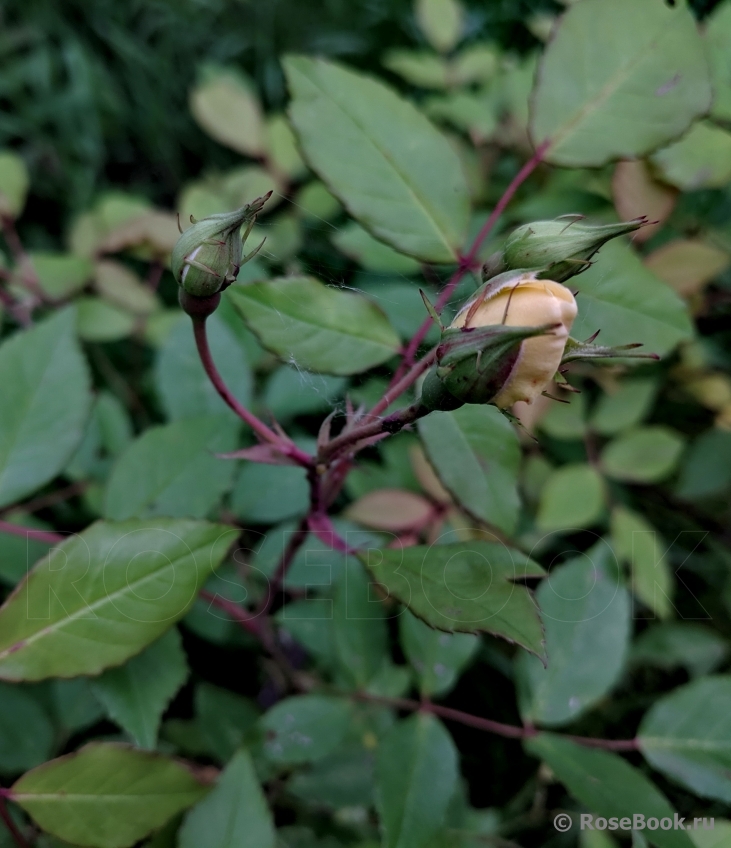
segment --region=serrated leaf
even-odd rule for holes
[[[576,463],[562,466],[551,472],[542,489],[536,522],[538,529],[546,531],[573,530],[581,530],[593,525],[601,518],[605,504],[605,489],[601,476],[596,469],[585,463]]]
[[[276,764],[291,765],[318,760],[335,750],[344,738],[352,720],[352,706],[347,699],[315,694],[309,694],[287,698],[279,702],[262,717],[260,725],[265,734],[264,750],[268,758]]]
[[[679,141],[656,152],[651,159],[663,180],[684,191],[692,191],[704,188],[722,188],[731,180],[731,133],[708,122],[697,122]]]
[[[655,483],[665,478],[673,471],[682,453],[685,441],[679,433],[661,424],[636,428],[623,434],[606,446],[601,454],[601,465],[606,474],[614,479],[635,483]]]
[[[400,643],[419,680],[421,694],[426,698],[444,695],[453,687],[461,671],[472,659],[480,644],[479,636],[466,633],[446,633],[433,629],[408,611],[399,616]]]
[[[573,720],[598,702],[617,682],[623,670],[629,644],[631,621],[630,599],[625,588],[618,584],[618,578],[602,560],[611,560],[613,554],[606,543],[602,542],[583,555],[551,570],[550,579],[542,582],[535,594],[545,629],[547,668],[531,655],[520,654],[517,660],[525,685],[522,695],[521,713],[526,721],[548,726],[559,726]]]
[[[430,844],[443,824],[448,806],[456,788],[459,771],[457,751],[450,735],[440,722],[431,715],[420,713],[400,722],[383,738],[378,748],[376,767],[376,799],[383,832],[383,848],[416,848]]]
[[[675,585],[674,576],[664,555],[665,547],[661,537],[643,516],[628,509],[621,505],[616,505],[612,511],[611,520],[611,539],[618,559],[628,564],[631,572],[632,589],[635,594],[651,612],[653,617],[667,618],[672,614],[673,608],[672,600]]]
[[[47,712],[29,687],[0,683],[0,701],[2,705],[0,712],[0,775],[14,775],[35,767],[47,760],[54,752],[56,737],[55,729]]]
[[[544,574],[543,569],[523,554],[498,543],[476,539],[467,542],[393,549],[373,547],[359,555],[378,583],[394,598],[404,604],[416,615],[433,627],[449,632],[488,632],[515,642],[538,655],[543,655],[543,632],[536,607],[527,589],[512,582],[527,576],[538,577]]]
[[[0,346],[0,384],[3,388],[0,398],[0,506],[5,506],[21,499],[54,478],[62,469],[81,440],[91,405],[88,369],[74,337],[74,310],[63,310],[30,329],[15,333]]]
[[[641,750],[649,763],[674,781],[702,797],[718,799],[727,803],[731,802],[731,675],[707,677],[678,688],[656,701],[642,720],[638,735]]]
[[[83,288],[86,283],[91,279],[94,268],[93,263],[87,258],[58,253],[36,251],[29,253],[30,258],[38,279],[38,283],[45,294],[54,299],[66,298]]]
[[[291,55],[283,61],[292,97],[290,115],[305,155],[311,166],[356,219],[376,237],[392,245],[396,250],[428,262],[453,263],[466,237],[469,218],[469,194],[459,160],[447,141],[415,107],[381,82],[331,62]]]
[[[237,753],[221,774],[215,787],[201,802],[188,812],[181,828],[177,844],[181,848],[242,848],[274,848],[276,840],[273,818],[266,801],[249,754],[243,750]]]
[[[287,361],[292,361],[306,370],[342,375],[359,373],[383,362],[395,354],[400,346],[400,340],[382,312],[365,298],[352,292],[330,287],[311,277],[290,277],[230,288],[226,294],[264,346]]]
[[[490,523],[509,533],[514,530],[517,522],[520,503],[517,487],[517,477],[521,454],[517,435],[512,425],[494,406],[466,405],[452,412],[435,412],[419,421],[419,431],[428,457],[443,484],[459,504],[476,519]]]
[[[203,79],[190,93],[190,109],[197,122],[212,138],[237,152],[256,157],[264,152],[263,130],[260,106],[250,83],[235,67],[204,67]]]
[[[109,743],[91,743],[77,752],[51,761],[23,775],[11,788],[9,797],[26,811],[43,830],[76,845],[97,848],[127,848],[205,795],[207,789],[185,765],[162,755],[139,751],[126,746]]]
[[[109,717],[130,734],[137,746],[154,750],[162,715],[171,700],[188,677],[188,668],[179,633],[176,628],[172,628],[158,640],[122,666],[109,669],[91,683],[94,693],[104,706]]]
[[[553,734],[542,733],[524,742],[526,750],[546,763],[571,794],[592,812],[603,817],[631,818],[639,812],[647,819],[652,818],[674,820],[674,811],[667,799],[642,773],[615,753],[587,747]],[[641,831],[650,843],[658,848],[692,848],[693,844],[684,830],[667,830],[657,829]]]
[[[219,564],[236,534],[226,526],[193,521],[158,518],[114,523],[100,521],[56,547],[36,565],[0,608],[0,678],[8,680],[38,680],[48,677],[71,677],[83,674],[96,674],[108,667],[120,664],[152,642],[188,611],[211,570]]]
[[[373,238],[366,230],[354,223],[350,223],[337,231],[332,240],[336,247],[344,254],[360,264],[365,269],[382,273],[413,275],[419,272],[419,263],[415,260],[397,252],[387,245]]]
[[[592,268],[571,279],[571,287],[578,290],[579,314],[572,328],[572,336],[582,340],[601,330],[601,343],[610,346],[632,343],[642,343],[645,350],[662,356],[674,348],[680,341],[692,337],[693,328],[686,306],[680,297],[646,268],[630,247],[621,241],[616,240],[605,244]]]
[[[577,167],[597,167],[612,159],[639,157],[679,136],[698,117],[708,110],[711,100],[709,70],[702,41],[695,20],[684,2],[669,4],[661,0],[585,0],[567,10],[543,56],[532,101],[531,135],[536,145],[546,142],[550,145],[544,159],[555,164]]]
[[[235,463],[215,457],[216,453],[231,451],[235,447],[237,426],[227,418],[208,416],[177,421],[165,426],[151,427],[135,440],[118,459],[110,475],[105,493],[104,516],[116,520],[157,515],[178,518],[186,517],[205,518],[231,484],[235,468]]]

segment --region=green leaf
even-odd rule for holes
[[[601,542],[585,554],[551,570],[550,579],[542,582],[536,595],[545,629],[547,668],[536,657],[519,653],[517,660],[525,685],[520,711],[527,722],[549,726],[559,726],[573,720],[601,700],[619,680],[625,664],[631,629],[630,599],[627,592],[604,562],[613,556],[607,543]]]
[[[227,293],[251,330],[255,333],[263,345],[281,358],[307,370],[342,375],[359,373],[384,362],[396,353],[400,344],[399,338],[381,311],[365,298],[352,292],[328,286],[311,277],[292,277],[230,288]]]
[[[24,538],[16,534],[2,533],[0,537],[0,581],[14,587],[28,572],[34,563],[46,554],[52,545],[32,538]],[[13,511],[2,516],[3,520],[14,525],[42,530],[51,530],[50,526],[30,515]]]
[[[699,122],[692,127],[687,134],[677,142],[656,152],[651,159],[663,180],[684,191],[692,191],[704,188],[723,188],[731,179],[731,133],[708,122]]]
[[[527,589],[514,583],[515,579],[544,576],[543,569],[520,552],[497,543],[475,539],[468,542],[392,549],[371,547],[360,556],[378,582],[396,599],[431,626],[449,632],[489,632],[515,642],[538,655],[543,655],[543,632],[535,605]]]
[[[426,38],[433,47],[442,52],[448,52],[456,46],[462,35],[464,11],[458,0],[417,0],[416,7],[416,16],[419,27]]]
[[[707,677],[678,688],[656,701],[642,721],[638,734],[641,750],[650,764],[677,783],[702,797],[731,802],[731,675]]]
[[[698,831],[694,830],[690,837],[698,848],[725,848],[731,839],[731,821],[719,819],[717,816],[713,821],[713,827],[706,828],[706,819],[703,820],[703,829]]]
[[[694,622],[664,622],[652,625],[641,633],[634,643],[630,653],[630,663],[637,665],[649,665],[663,669],[671,670],[677,667],[684,667],[692,678],[709,674],[725,660],[730,651],[729,643],[709,627]]]
[[[0,701],[2,705],[0,712],[0,775],[11,775],[23,772],[44,762],[53,754],[55,744],[55,730],[47,713],[29,689],[0,682]]]
[[[338,231],[332,238],[333,243],[344,254],[358,263],[364,268],[375,272],[401,274],[412,276],[419,272],[419,263],[409,257],[397,252],[392,248],[374,238],[365,230],[355,223],[350,223]]]
[[[684,500],[693,501],[699,498],[711,497],[723,494],[731,487],[731,433],[725,430],[714,428],[701,433],[693,442],[682,460],[676,495]]]
[[[457,751],[450,735],[440,722],[431,715],[420,713],[400,722],[382,739],[377,751],[376,774],[376,799],[383,832],[383,848],[417,848],[430,844],[443,824],[449,804],[456,789],[459,771]]]
[[[132,334],[137,323],[135,316],[119,307],[100,298],[88,296],[76,299],[77,315],[77,333],[82,340],[89,342],[113,342],[126,338]]]
[[[532,103],[531,134],[536,145],[547,141],[551,144],[544,158],[555,164],[576,167],[597,167],[615,158],[637,158],[679,136],[698,117],[708,110],[711,100],[709,72],[703,43],[693,16],[683,1],[671,5],[661,0],[589,0],[572,6],[563,17],[542,58]]]
[[[383,66],[412,84],[424,88],[442,90],[449,88],[450,82],[450,67],[443,58],[430,52],[400,49],[396,49],[388,52],[383,59]]]
[[[29,175],[23,159],[16,152],[9,150],[0,150],[0,215],[6,215],[12,218],[17,218],[23,210],[29,186]]]
[[[469,193],[457,154],[424,115],[383,83],[330,62],[298,56],[285,58],[284,66],[293,99],[290,114],[304,153],[311,166],[356,219],[377,238],[390,244],[398,251],[427,262],[452,263],[465,242],[469,220]]]
[[[257,157],[264,152],[264,134],[260,107],[252,86],[248,79],[234,67],[222,67],[209,65],[204,67],[201,81],[190,93],[190,109],[198,124],[215,140],[239,153],[249,156]]]
[[[248,462],[244,464],[231,495],[231,507],[237,517],[244,522],[263,524],[280,522],[306,513],[309,502],[309,489],[305,471],[302,467],[266,465]]]
[[[416,672],[419,682],[421,695],[427,698],[446,694],[455,684],[461,671],[469,664],[480,644],[479,637],[466,633],[445,633],[434,629],[406,610],[399,618],[400,643],[408,660]]]
[[[371,583],[363,566],[357,559],[350,557],[340,578],[332,610],[335,649],[343,674],[358,688],[364,688],[376,675],[389,657],[385,611],[380,599],[371,596]]]
[[[541,430],[554,438],[566,440],[582,439],[586,431],[586,409],[587,403],[585,394],[571,394],[567,399],[568,403],[552,403],[546,414],[539,419],[538,426]]]
[[[218,394],[204,371],[197,352],[190,319],[182,315],[180,320],[173,328],[159,351],[155,366],[155,379],[156,389],[167,417],[173,420],[204,415],[226,415],[233,420],[237,418]],[[245,352],[233,333],[221,318],[215,314],[207,320],[208,337],[212,355],[215,363],[228,387],[242,404],[248,406],[252,387],[252,378]]]
[[[158,515],[179,518],[185,517],[204,518],[220,500],[232,481],[235,465],[232,461],[217,458],[214,454],[231,451],[235,448],[237,426],[228,418],[209,416],[178,421],[165,426],[151,427],[130,445],[117,461],[111,473],[106,489],[104,511],[105,517],[117,520]]]
[[[44,252],[38,251],[29,253],[40,287],[47,296],[54,299],[66,298],[82,289],[91,278],[94,270],[94,264],[87,258],[60,253]]]
[[[578,290],[579,314],[573,326],[572,336],[583,339],[600,330],[602,343],[610,346],[641,342],[645,350],[662,356],[670,351],[681,341],[691,337],[693,329],[685,303],[671,288],[662,282],[643,265],[639,257],[623,242],[616,240],[605,244],[592,268],[571,279],[572,287]]]
[[[69,736],[94,725],[104,717],[104,711],[92,690],[89,678],[80,677],[69,679],[57,679],[50,681],[51,705],[54,718],[58,726]]]
[[[30,329],[15,333],[0,346],[0,384],[3,388],[0,398],[0,506],[5,506],[21,499],[54,478],[62,469],[81,440],[91,405],[88,369],[74,338],[74,310],[63,310]]]
[[[267,382],[263,400],[264,405],[279,421],[300,415],[327,412],[331,410],[336,399],[340,397],[347,382],[345,378],[314,374],[300,371],[293,367],[282,365],[273,372]]]
[[[97,848],[128,848],[176,814],[195,803],[206,793],[207,789],[184,765],[161,755],[135,750],[127,746],[109,743],[91,743],[77,752],[51,761],[23,775],[11,788],[11,798],[23,808],[43,830],[76,845]]]
[[[541,491],[536,523],[538,528],[545,531],[568,530],[582,530],[595,524],[601,517],[604,511],[605,489],[601,476],[592,466],[582,463],[576,463],[562,466],[552,471]]]
[[[662,539],[652,526],[640,515],[618,504],[612,511],[611,520],[611,539],[617,557],[630,566],[633,592],[651,612],[653,617],[668,618],[672,613],[674,608],[672,602],[675,584],[674,576],[664,555],[665,547]]]
[[[650,411],[656,395],[658,386],[656,380],[642,379],[623,380],[614,393],[601,395],[591,417],[591,427],[593,431],[605,436],[614,435],[624,430],[637,425],[645,418]]]
[[[346,735],[352,719],[352,706],[346,699],[314,694],[291,697],[279,702],[262,717],[260,725],[265,735],[264,749],[267,756],[273,763],[284,765],[294,765],[318,760],[335,750]]]
[[[186,815],[177,843],[180,848],[273,848],[277,842],[273,819],[260,785],[250,755],[243,750],[237,753],[220,776],[214,789]]]
[[[493,406],[467,405],[452,412],[435,412],[419,421],[419,431],[428,457],[443,484],[462,507],[476,519],[490,523],[509,533],[516,528],[520,504],[517,488],[517,477],[521,454],[517,435],[512,424]]]
[[[287,792],[300,800],[317,807],[336,810],[351,807],[371,807],[373,803],[374,781],[374,754],[360,745],[347,745],[313,765],[306,771],[298,771],[287,781]]]
[[[620,436],[605,447],[601,455],[601,465],[606,474],[614,479],[636,483],[654,483],[663,480],[674,471],[684,447],[684,439],[675,431],[660,424],[633,429]]]
[[[586,747],[554,734],[542,733],[524,743],[527,751],[545,762],[573,796],[595,814],[603,817],[632,818],[635,813],[640,813],[647,819],[652,818],[674,820],[674,811],[664,795],[638,770],[615,753]],[[660,848],[692,848],[693,844],[684,830],[642,830],[649,843]]]
[[[259,717],[259,712],[253,702],[228,690],[203,682],[196,687],[195,696],[195,710],[197,722],[203,739],[214,756],[222,762],[228,762],[243,742],[247,733],[252,729]]]
[[[300,177],[307,171],[306,166],[301,157],[297,148],[296,139],[284,115],[278,114],[268,117],[266,132],[266,143],[269,161],[275,172],[293,179]]]
[[[158,518],[117,523],[99,522],[60,544],[38,563],[0,608],[0,678],[8,680],[38,680],[48,677],[71,677],[83,674],[96,674],[108,667],[119,665],[151,643],[186,613],[209,574],[219,564],[236,535],[229,527],[201,522]]]
[[[142,280],[123,263],[110,260],[98,261],[95,267],[95,288],[105,300],[121,309],[136,315],[149,315],[161,307],[159,299],[149,286],[142,282]]]
[[[728,3],[719,3],[713,12],[705,21],[705,31],[708,48],[714,94],[710,116],[721,121],[731,121],[731,8]]]
[[[188,669],[179,634],[176,628],[172,628],[158,640],[121,667],[109,669],[91,683],[94,693],[104,706],[110,718],[127,732],[139,747],[153,749],[156,745],[161,718],[169,703],[188,677]]]

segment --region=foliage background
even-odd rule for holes
[[[431,50],[408,2],[162,0],[6,3],[0,11],[0,147],[19,152],[30,174],[30,191],[17,227],[25,248],[52,281],[62,279],[60,257],[76,257],[66,289],[49,291],[80,306],[77,329],[91,370],[96,402],[78,450],[53,479],[5,504],[2,519],[50,531],[80,532],[100,516],[118,520],[138,514],[128,507],[145,464],[118,471],[131,441],[160,423],[181,422],[168,462],[175,465],[183,445],[200,457],[187,480],[163,504],[145,503],[147,514],[214,518],[244,528],[242,547],[255,551],[227,564],[206,589],[241,600],[241,583],[254,598],[264,590],[255,570],[271,573],[285,532],[306,508],[306,486],[289,469],[207,461],[211,451],[233,450],[248,438],[224,417],[208,433],[184,431],[190,416],[225,413],[178,363],[187,355],[172,276],[164,268],[171,238],[171,209],[204,214],[232,201],[225,177],[240,166],[272,167],[260,150],[249,157],[215,141],[192,116],[188,96],[213,66],[233,66],[247,74],[264,112],[279,115],[289,101],[279,59],[287,53],[319,54],[378,74],[425,107],[431,92],[383,67],[383,55],[397,48]],[[723,160],[706,185],[690,185],[682,158],[677,172],[655,160],[649,189],[637,199],[622,187],[613,165],[593,171],[544,168],[524,187],[500,223],[500,234],[523,222],[577,212],[604,218],[658,199],[665,225],[635,249],[659,278],[681,295],[694,325],[693,338],[673,339],[661,364],[624,370],[578,368],[572,380],[583,389],[567,406],[545,405],[521,436],[521,459],[507,462],[511,484],[523,500],[519,520],[502,532],[550,569],[593,547],[602,535],[620,555],[621,575],[602,565],[633,605],[609,627],[547,631],[567,666],[588,666],[582,704],[560,715],[575,680],[554,682],[537,705],[541,671],[513,646],[489,636],[455,636],[441,655],[430,631],[392,620],[341,634],[335,649],[330,634],[277,619],[288,664],[332,691],[365,689],[391,697],[427,694],[447,706],[518,726],[522,719],[580,736],[629,740],[652,704],[692,680],[719,688],[696,691],[696,701],[718,706],[715,761],[707,763],[702,793],[681,768],[650,767],[637,750],[626,755],[686,817],[728,815],[729,677],[731,586],[728,495],[731,490],[731,390],[728,322],[731,285],[731,168]],[[282,846],[374,845],[380,838],[374,791],[399,793],[388,773],[400,774],[408,741],[386,736],[403,712],[364,706],[332,751],[328,741],[339,717],[322,701],[322,750],[301,761],[266,752],[267,733],[281,732],[271,709],[294,689],[251,636],[198,601],[180,625],[150,648],[128,674],[1,684],[0,773],[6,786],[22,773],[91,740],[123,739],[215,769],[229,765],[232,793],[220,792],[222,809],[199,807],[202,833],[240,804],[247,824],[267,819],[257,787],[262,780]],[[556,811],[594,809],[544,752],[526,750],[514,740],[449,722],[462,779],[441,829],[422,838],[413,822],[394,846],[575,845],[577,833],[556,834],[551,822]],[[379,301],[404,341],[423,321],[418,286],[434,294],[446,276],[439,267],[423,276],[415,263],[366,248],[337,248],[349,219],[333,199],[294,164],[282,204],[257,227],[269,242],[247,274],[313,273],[326,282],[362,290]],[[494,126],[483,132],[471,116],[442,122],[459,147],[482,221],[529,153],[522,130],[531,74],[519,71],[542,46],[547,23],[564,8],[547,0],[466,2],[465,43],[490,42],[500,58]],[[216,334],[221,370],[261,414],[271,409],[304,446],[311,447],[322,417],[351,399],[373,405],[391,376],[387,366],[350,378],[302,374],[264,351],[231,310],[223,310]],[[432,522],[459,533],[476,523],[446,500],[412,434],[404,434],[365,454],[335,509],[345,530],[394,531],[410,541],[429,541]],[[45,548],[36,541],[30,552],[7,535],[0,538],[0,574],[7,594]],[[652,544],[629,571],[628,533],[654,529],[670,553],[658,572]],[[182,812],[146,845],[198,845],[193,813],[179,832]],[[441,753],[415,790],[426,798],[435,773],[449,772],[450,745],[432,727],[428,749]],[[153,207],[166,213],[155,239],[130,235],[124,226]],[[396,673],[379,681],[347,674],[360,663],[377,667],[386,655]],[[618,270],[624,258],[607,247],[594,274],[599,284]],[[400,493],[366,517],[361,498],[386,488]],[[36,832],[15,804],[11,813],[38,846],[65,844]],[[603,451],[644,428],[646,439],[612,460]],[[432,660],[434,651],[447,684],[425,685],[423,663]],[[578,566],[566,578],[570,598],[590,591]],[[388,517],[415,508],[416,529],[389,526]],[[698,21],[729,4],[692,3]],[[583,848],[610,848],[613,838],[584,835]],[[374,750],[395,752],[380,772],[373,774]],[[244,190],[262,193],[261,173],[248,172]],[[307,560],[300,558],[292,586],[308,583]],[[3,335],[17,331],[17,320],[5,309]],[[99,255],[114,262],[104,289]],[[458,290],[453,306],[474,290],[470,280]],[[4,266],[18,271],[8,240]],[[703,147],[690,155],[691,165],[709,154]],[[336,573],[343,557],[324,554]],[[136,707],[124,696],[140,687]],[[99,246],[118,235],[119,249]],[[727,135],[730,116],[715,120]],[[678,241],[681,253],[660,252]],[[498,234],[481,256],[500,245]],[[473,471],[459,459],[462,477]]]

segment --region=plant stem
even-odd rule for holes
[[[391,388],[387,389],[380,401],[374,406],[370,413],[371,416],[378,416],[383,412],[399,397],[431,366],[435,359],[436,355],[436,346],[421,360],[417,363]]]
[[[460,259],[459,266],[438,297],[435,306],[437,313],[445,306],[454,290],[466,274],[474,265],[482,245],[517,190],[540,164],[550,142],[545,142],[536,149],[534,154],[524,165],[512,180],[495,206],[487,220],[479,232],[466,255]],[[386,393],[391,394],[407,369],[413,365],[415,354],[432,325],[432,317],[428,316],[417,331],[407,347],[400,365],[397,369]]]
[[[31,848],[30,844],[22,834],[11,817],[6,805],[5,800],[6,792],[0,795],[0,817],[14,840],[18,848]]]
[[[195,341],[200,358],[207,375],[220,396],[227,404],[243,421],[249,425],[263,442],[268,442],[276,447],[283,454],[291,457],[299,464],[305,467],[310,467],[312,463],[311,457],[286,439],[278,435],[239,402],[226,385],[217,369],[213,360],[208,341],[206,327],[206,318],[192,318]]]
[[[521,727],[479,717],[459,710],[425,701],[420,702],[410,699],[379,696],[364,692],[358,692],[352,696],[357,700],[373,702],[412,712],[427,712],[445,719],[502,736],[506,738],[527,739],[535,736],[540,732],[532,727]],[[561,734],[567,738],[582,745],[616,751],[629,751],[638,749],[637,740],[611,740]]]
[[[13,524],[0,520],[0,532],[33,539],[54,545],[59,543],[65,539],[63,535]]]
[[[411,405],[390,415],[353,428],[328,442],[322,450],[319,458],[323,461],[327,461],[336,453],[364,439],[386,433],[396,433],[408,424],[427,414],[430,410],[419,401],[417,401]]]
[[[284,583],[288,569],[297,553],[306,540],[309,534],[309,515],[300,521],[298,528],[293,532],[272,577],[267,595],[263,597],[252,617],[256,618],[267,613],[277,593]]]
[[[213,606],[217,607],[228,614],[236,623],[252,635],[259,636],[259,627],[248,612],[235,602],[214,594],[206,590],[202,590],[199,594],[200,598],[207,601]]]

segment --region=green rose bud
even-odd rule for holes
[[[240,267],[257,253],[261,245],[242,259],[242,248],[255,222],[258,214],[270,196],[272,192],[233,212],[214,215],[196,222],[180,236],[172,252],[172,271],[181,289],[190,296],[205,298],[218,294],[236,280]],[[242,238],[240,231],[243,224],[247,224],[247,228]]]
[[[631,221],[602,225],[587,224],[580,221],[568,222],[564,219],[534,222],[517,228],[509,237],[502,252],[491,257],[484,269],[484,279],[499,271],[523,269],[541,271],[540,276],[561,283],[590,267],[592,257],[608,240],[635,231],[648,223],[644,216]]]

